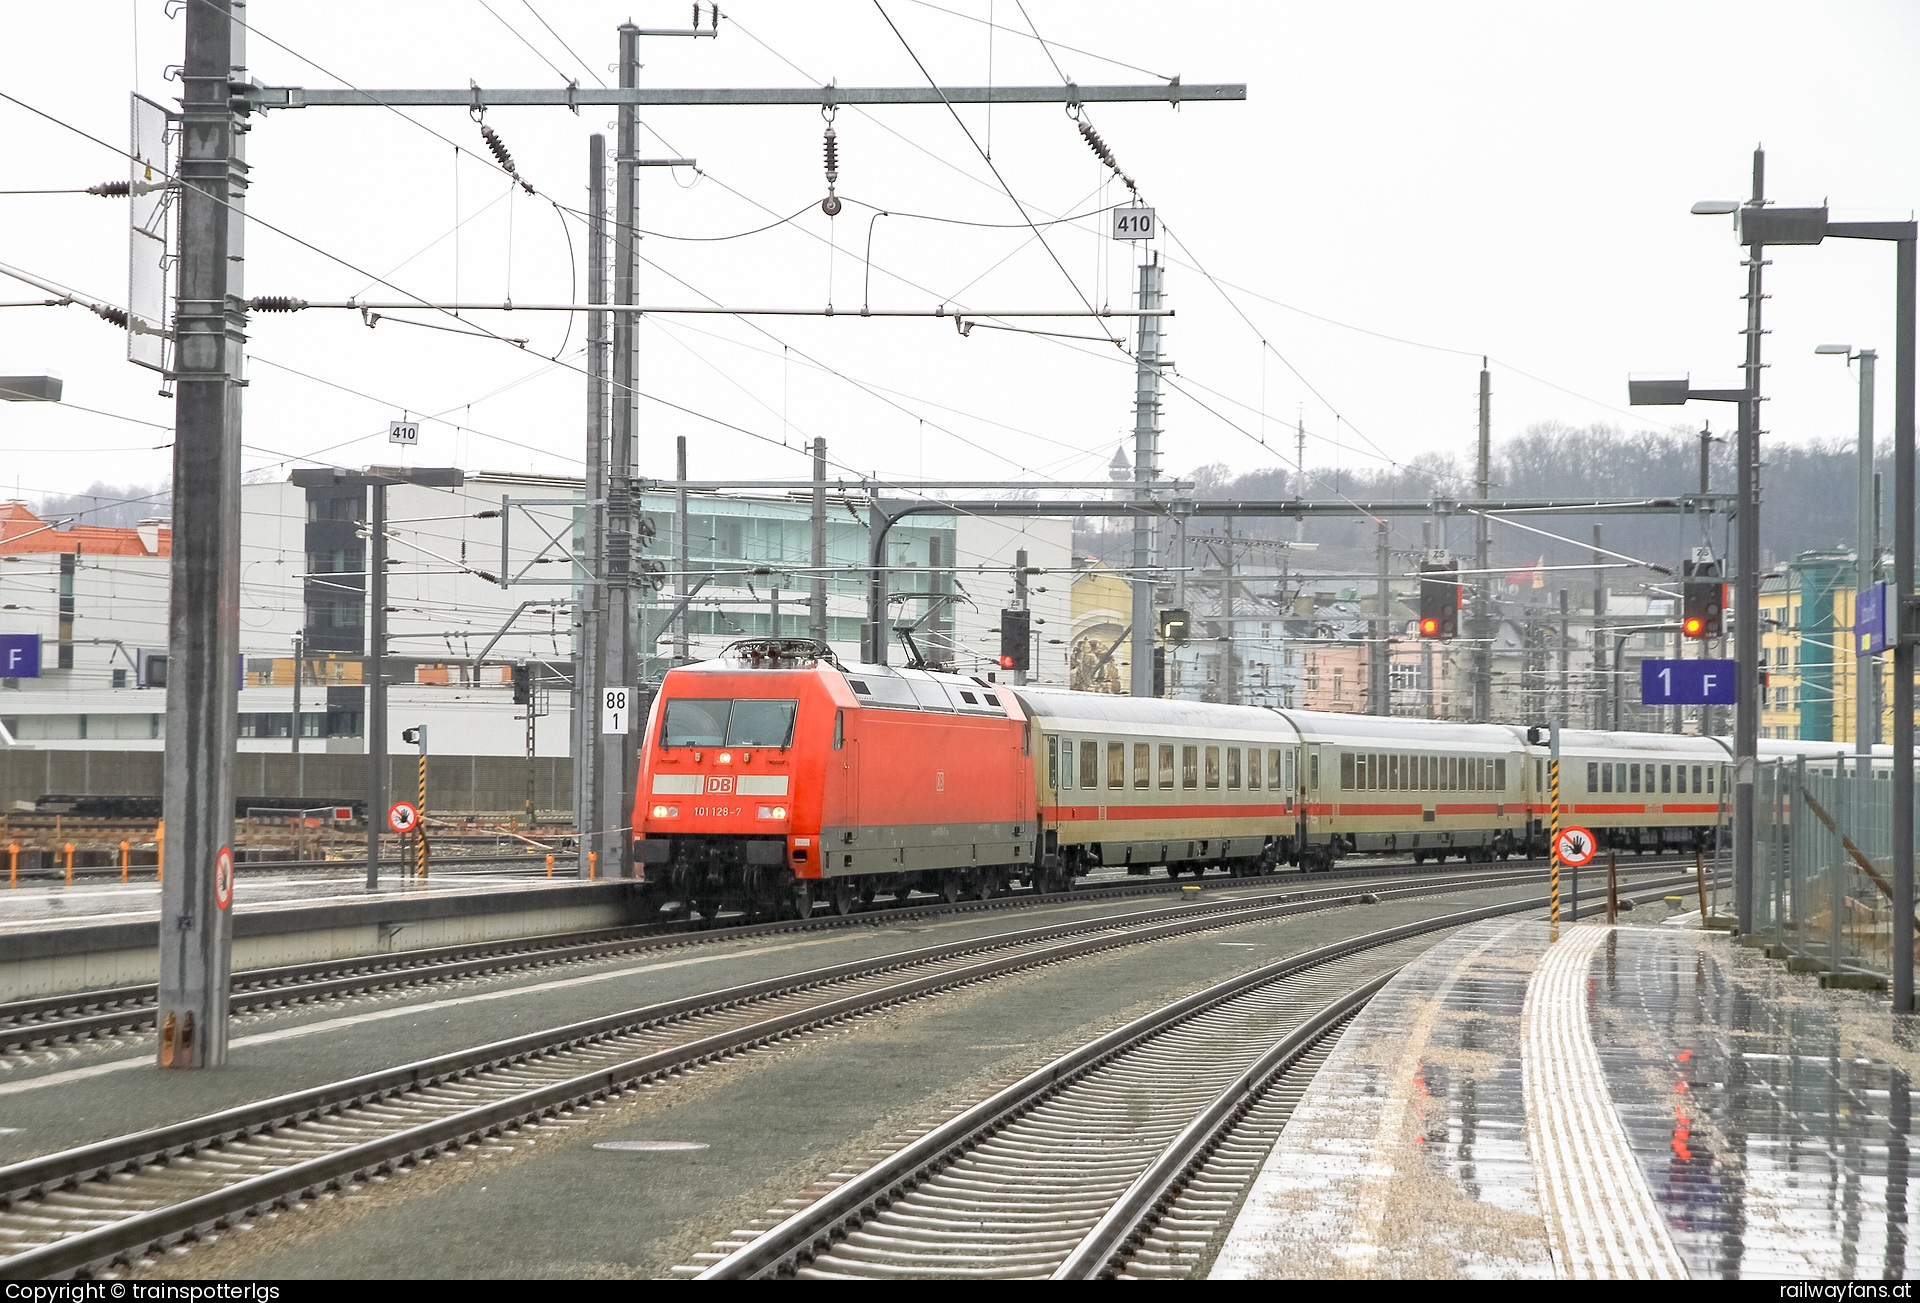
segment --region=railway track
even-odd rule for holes
[[[740,1233],[682,1271],[702,1279],[801,1278],[1056,1278],[1185,1276],[1206,1260],[1338,1030],[1436,931],[1531,906],[1531,901],[1448,914],[1353,938],[1262,967],[1170,1004],[1063,1056],[940,1125],[802,1209],[767,1226]]]
[[[704,928],[685,921],[559,934],[486,944],[425,948],[346,960],[330,960],[239,972],[232,979],[230,1010],[238,1014],[407,987],[698,944],[815,929],[883,924],[906,918],[1173,892],[1193,883],[1157,878],[1078,885],[1069,892],[1043,895],[1022,890],[985,901],[905,903],[840,916],[823,914],[811,918]],[[0,1052],[147,1030],[153,1026],[158,989],[151,983],[0,1003]],[[1435,870],[1409,864],[1403,867],[1338,870],[1305,878],[1275,876],[1271,881],[1321,883],[1388,878]],[[1437,882],[1508,881],[1525,870],[1485,869],[1432,879]],[[1259,880],[1220,878],[1205,880],[1213,885],[1240,884]],[[1648,864],[1633,869],[1652,871],[1662,866]]]
[[[1385,887],[1359,884],[1327,891],[1263,893],[1001,933],[817,969],[620,1013],[441,1056],[0,1168],[0,1276],[19,1278],[85,1274],[349,1182],[409,1165],[607,1099],[673,1073],[933,993],[1102,951],[1365,901],[1409,899],[1536,877],[1513,874]],[[1502,912],[1540,907],[1528,898],[1416,925],[1407,935]]]

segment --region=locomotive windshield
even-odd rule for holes
[[[663,747],[696,746],[782,747],[790,745],[798,700],[677,698],[668,701],[660,740]]]

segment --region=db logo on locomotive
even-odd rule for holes
[[[731,794],[734,789],[734,780],[732,776],[710,776],[707,780],[707,792],[717,794]]]

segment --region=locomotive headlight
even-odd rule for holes
[[[661,804],[652,807],[652,815],[656,818],[670,818],[677,817],[679,813],[678,807]]]
[[[757,811],[758,817],[764,819],[784,820],[787,816],[787,807],[780,805],[771,806],[761,805]]]
[[[731,765],[733,759],[731,753],[723,751],[717,755],[717,763],[723,765]]]
[[[773,818],[783,820],[787,817],[787,809],[783,806],[774,806],[772,813]]]

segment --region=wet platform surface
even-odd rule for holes
[[[1358,1018],[1310,1088],[1262,1172],[1212,1270],[1215,1277],[1500,1278],[1905,1277],[1916,1257],[1907,1225],[1913,1196],[1913,1081],[1920,1064],[1911,1028],[1896,1029],[1884,995],[1828,990],[1719,935],[1676,926],[1567,926],[1497,921],[1462,930],[1410,965]]]

